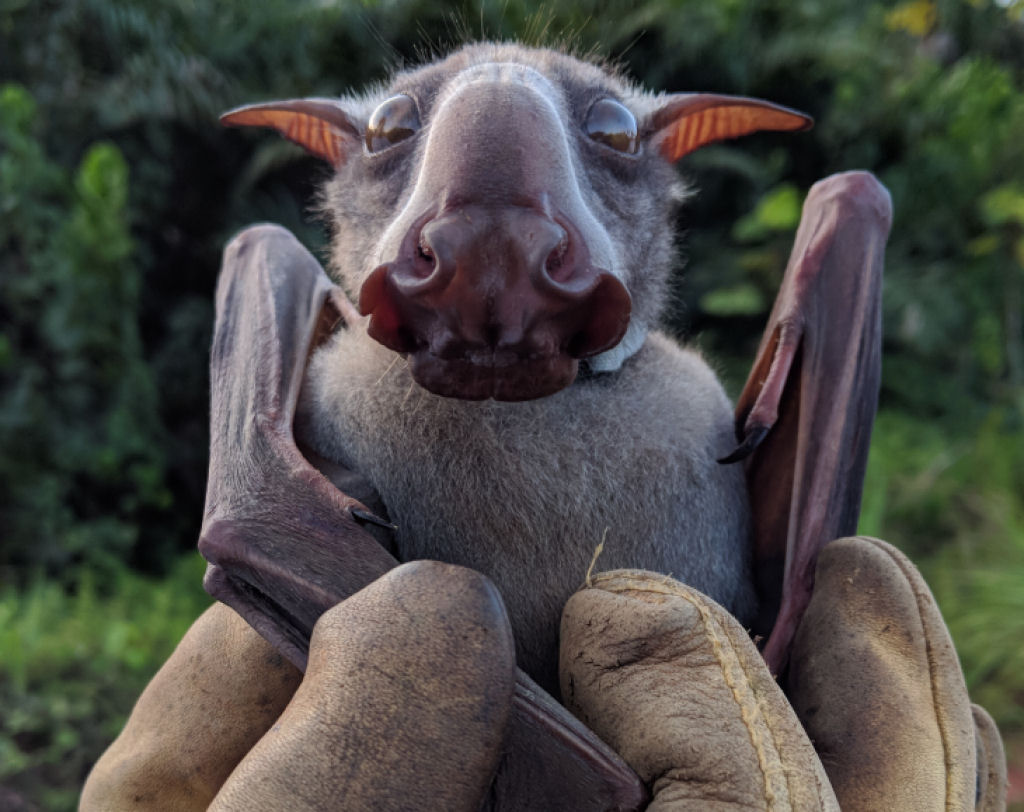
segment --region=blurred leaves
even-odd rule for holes
[[[722,317],[758,315],[767,309],[767,300],[759,289],[752,284],[743,283],[730,287],[722,287],[708,292],[700,300],[701,309],[709,315]]]
[[[915,36],[922,37],[932,31],[936,23],[938,15],[935,2],[931,0],[913,0],[901,4],[885,14],[885,25],[891,30],[903,30]]]
[[[0,488],[11,497],[0,506],[5,539],[0,552],[0,574],[6,579],[39,566],[52,573],[83,562],[108,568],[131,554],[148,509],[165,509],[171,500],[163,479],[163,462],[152,440],[160,431],[150,370],[142,359],[138,320],[139,279],[130,261],[133,248],[127,216],[128,168],[118,148],[108,141],[91,144],[73,173],[53,162],[34,138],[38,110],[25,88],[8,84],[0,90],[0,202],[6,214],[0,221],[0,260],[7,271],[0,280],[0,312],[3,316],[4,358],[0,380]]]
[[[175,565],[162,582],[145,578],[120,567],[112,573],[113,583],[99,583],[97,574],[85,568],[78,575],[69,594],[61,584],[35,580],[24,591],[0,586],[0,737],[0,784],[32,787],[35,800],[46,810],[76,809],[79,789],[96,756],[121,729],[134,700],[161,662],[169,655],[191,622],[211,602],[200,586],[205,563],[195,554]]]
[[[981,200],[981,211],[987,225],[994,227],[1009,224],[1014,224],[1024,228],[1024,184],[1017,182],[1012,182],[1001,185],[984,195]]]
[[[795,186],[789,183],[783,183],[768,191],[759,199],[753,211],[737,220],[732,230],[733,237],[739,242],[749,242],[763,239],[775,232],[793,232],[797,227],[802,209],[802,198]]]
[[[956,436],[906,414],[888,411],[879,414],[865,484],[864,507],[858,532],[886,538],[896,543],[918,563],[936,597],[954,638],[973,700],[984,705],[999,721],[1005,733],[1018,736],[1024,725],[1024,649],[1018,643],[1024,636],[1024,458],[1024,426],[1007,412],[994,409],[971,436]]]

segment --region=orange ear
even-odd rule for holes
[[[651,120],[651,127],[654,131],[651,141],[668,161],[674,161],[709,143],[738,137],[762,130],[791,131],[808,130],[813,124],[813,119],[803,113],[758,99],[714,94],[694,93],[670,95],[668,102],[654,114]]]
[[[226,126],[256,126],[273,128],[289,140],[300,145],[314,155],[338,167],[344,164],[349,149],[361,139],[360,129],[336,101],[328,99],[299,99],[272,102],[243,106],[227,112],[220,116],[220,122]]]

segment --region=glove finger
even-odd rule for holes
[[[276,725],[258,743],[230,777],[209,809],[368,810],[436,809],[476,811],[480,807],[498,763],[515,681],[514,645],[505,610],[497,591],[486,578],[468,569],[421,560],[398,567],[324,614],[314,628],[306,677]]]
[[[858,536],[828,543],[820,555],[812,599],[794,641],[788,677],[788,695],[822,760],[843,810],[960,810],[974,807],[976,762],[974,725],[962,672],[949,634],[926,584],[908,559],[889,544]]]
[[[838,809],[814,750],[749,637],[729,613],[699,592],[669,578],[651,573],[620,570],[599,575],[568,601],[562,617],[560,676],[564,703],[627,761],[652,790],[651,810]]]
[[[995,724],[990,715],[980,705],[972,704],[972,712],[975,725],[977,754],[977,792],[976,809],[980,812],[999,812],[1007,807],[1007,765],[1001,737]]]
[[[277,719],[300,683],[301,673],[285,660],[238,615],[222,603],[210,606],[194,623],[175,650],[141,695],[122,733],[95,766],[84,789],[79,808],[85,812],[144,807],[149,810],[205,810],[228,775]]]

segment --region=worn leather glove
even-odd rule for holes
[[[784,695],[738,622],[706,596],[668,577],[638,570],[602,573],[569,600],[563,616],[561,678],[565,703],[621,755],[650,788],[650,810],[794,809],[949,810],[1005,808],[1005,761],[997,730],[982,709],[971,707],[948,633],[921,577],[903,555],[884,542],[859,538],[832,542],[821,555],[813,599],[796,637]],[[323,615],[314,630],[308,669],[303,679],[230,610],[218,604],[199,620],[141,698],[124,732],[95,769],[82,800],[82,809],[252,810],[537,809],[527,798],[535,777],[519,774],[508,754],[531,743],[504,741],[515,676],[511,634],[500,598],[488,580],[473,571],[433,562],[412,562],[392,571]],[[567,808],[596,808],[566,782]]]
[[[1005,808],[1006,783],[1005,760],[998,731],[983,709],[971,705],[953,646],[933,598],[915,567],[891,545],[861,536],[828,544],[820,557],[812,601],[797,633],[786,680],[788,699],[772,678],[750,639],[734,618],[706,596],[670,578],[642,571],[604,572],[569,600],[563,615],[561,661],[562,701],[624,757],[652,790],[651,810],[727,809],[960,810]]]
[[[515,681],[514,641],[500,596],[489,580],[466,568],[421,560],[400,566],[324,614],[315,626],[306,675],[284,713],[235,769],[208,809],[212,810],[401,810],[405,809],[478,810],[499,764]]]
[[[196,621],[165,665],[142,694],[124,730],[92,770],[79,804],[82,811],[152,810],[260,810],[288,812],[342,810],[477,810],[489,789],[501,754],[515,678],[514,646],[503,603],[489,580],[469,569],[420,560],[400,566],[323,614],[315,626],[305,676],[291,666],[230,608],[217,603]]]

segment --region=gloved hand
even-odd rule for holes
[[[468,569],[422,560],[398,567],[323,615],[314,630],[306,676],[284,713],[235,769],[208,809],[212,810],[399,810],[404,809],[477,810],[488,790],[501,754],[515,681],[514,643],[501,598],[489,580]]]
[[[496,589],[486,578],[468,569],[421,560],[398,567],[322,615],[314,629],[306,674],[300,674],[230,608],[217,603],[199,618],[141,696],[121,734],[95,766],[85,785],[80,805],[82,812],[128,810],[257,810],[297,812],[307,810],[477,809],[490,787],[501,754],[515,679],[514,646],[504,607]]]
[[[1005,808],[1006,781],[1005,760],[998,732],[985,710],[970,704],[953,645],[933,599],[917,570],[899,551],[882,541],[860,537],[833,541],[821,553],[812,601],[797,633],[785,682],[788,701],[739,623],[712,600],[672,579],[638,570],[603,573],[570,599],[563,614],[561,660],[562,701],[628,761],[652,790],[650,809],[694,809],[993,810]]]
[[[827,546],[820,559],[814,596],[796,637],[787,677],[788,701],[740,624],[711,599],[667,577],[637,570],[602,573],[569,600],[563,616],[561,677],[564,703],[624,758],[651,790],[649,809],[999,810],[1005,806],[1005,762],[998,733],[983,710],[971,707],[951,642],[930,594],[913,566],[891,546],[871,539],[842,539]],[[311,640],[309,667],[296,691],[299,676],[227,607],[217,606],[201,618],[141,698],[125,730],[94,770],[83,796],[82,809],[336,810],[538,808],[526,799],[538,777],[516,772],[516,754],[532,744],[504,740],[515,678],[511,635],[499,596],[487,579],[467,569],[431,562],[412,562],[390,572],[320,617]],[[583,788],[565,780],[566,808],[594,809]]]

